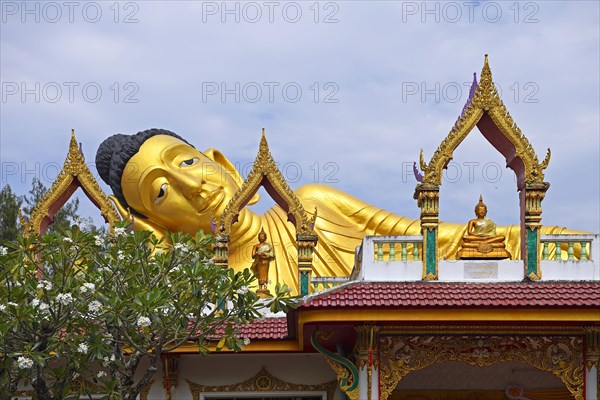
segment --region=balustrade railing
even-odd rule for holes
[[[340,285],[349,281],[349,277],[313,277],[311,280],[311,284],[313,287],[313,292],[316,293],[326,289],[332,288],[336,286]]]
[[[400,261],[404,262],[409,261],[418,261],[422,260],[422,244],[423,240],[421,235],[414,235],[416,236],[370,237],[374,245],[374,261],[379,262],[389,262]]]
[[[542,247],[542,251],[541,260],[567,261],[587,261],[592,259],[592,253],[593,243],[596,239],[596,235],[576,235],[541,235],[540,240]]]

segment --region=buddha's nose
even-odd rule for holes
[[[196,176],[189,174],[184,173],[180,173],[175,176],[175,180],[182,194],[188,199],[192,199],[194,195],[200,192],[203,185],[207,183],[203,177]]]

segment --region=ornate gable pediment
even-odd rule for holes
[[[231,227],[238,219],[240,211],[247,205],[262,186],[276,203],[286,212],[288,220],[296,226],[296,235],[311,235],[313,230],[314,218],[310,219],[301,203],[289,186],[276,164],[270,152],[267,140],[263,129],[258,153],[251,170],[241,187],[230,200],[217,224],[217,234],[223,236],[229,236]]]
[[[544,170],[548,165],[550,158],[550,149],[548,149],[545,159],[540,163],[534,149],[514,121],[503,103],[493,82],[491,70],[488,63],[488,57],[486,53],[483,69],[480,76],[480,81],[473,95],[468,101],[461,115],[449,133],[436,150],[428,164],[424,162],[422,150],[420,156],[420,166],[424,173],[423,182],[429,184],[440,185],[442,181],[442,171],[453,157],[453,152],[473,129],[476,125],[488,141],[505,157],[507,164],[517,174],[518,190],[522,190],[526,183],[542,182],[544,178]]]
[[[100,211],[105,220],[109,224],[111,229],[120,219],[115,208],[97,182],[87,165],[75,136],[74,130],[72,130],[68,153],[62,168],[50,188],[35,206],[28,221],[22,221],[24,228],[24,235],[39,234],[44,234],[48,227],[53,221],[55,215],[58,211],[69,199],[77,189],[81,188],[88,198]]]

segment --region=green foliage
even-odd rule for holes
[[[172,233],[166,241],[158,240],[148,232],[130,232],[122,225],[109,236],[96,235],[73,228],[61,234],[53,233],[40,237],[21,238],[0,253],[0,393],[14,394],[18,383],[32,385],[38,399],[59,399],[93,392],[105,394],[108,399],[135,399],[159,368],[162,354],[193,342],[200,353],[208,353],[211,342],[218,342],[217,350],[226,347],[237,351],[243,348],[244,340],[237,335],[239,327],[261,316],[261,310],[284,311],[293,304],[287,287],[278,285],[274,297],[264,301],[251,290],[257,282],[249,270],[238,272],[216,266],[211,262],[213,238],[200,232],[194,237]]]
[[[13,193],[11,187],[7,183],[0,191],[0,243],[7,241],[12,241],[16,240],[19,231],[18,216],[18,211],[23,201],[22,197]]]

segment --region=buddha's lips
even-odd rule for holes
[[[220,204],[224,197],[225,193],[223,187],[219,187],[212,191],[203,190],[199,193],[194,196],[194,198],[196,205],[196,210],[198,214],[203,214],[209,209],[214,209]]]

